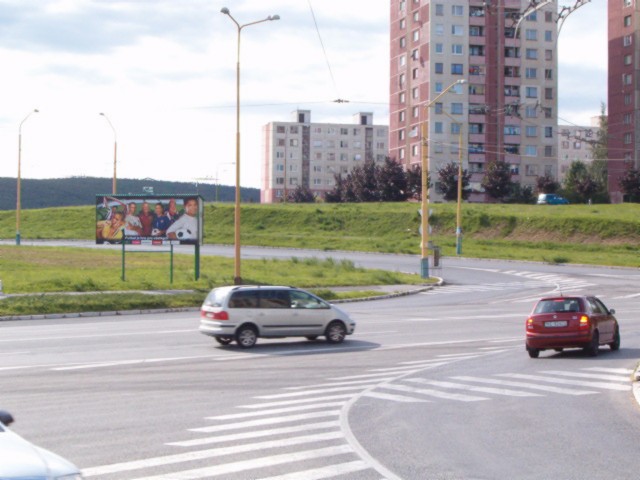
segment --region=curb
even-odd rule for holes
[[[66,313],[34,315],[21,315],[0,317],[0,321],[38,320],[53,319],[86,318],[133,315],[163,313],[192,312],[200,311],[200,307],[183,307],[181,308],[147,309],[116,311],[90,312]],[[398,292],[372,297],[368,297],[340,300],[330,301],[329,303],[335,304],[352,303],[366,301],[370,301],[393,298],[421,293],[442,285],[444,282],[442,278],[435,277],[439,279],[435,284],[410,290],[403,292]]]

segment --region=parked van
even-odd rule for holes
[[[308,292],[297,288],[282,286],[227,286],[213,289],[206,298],[201,308],[200,333],[213,337],[222,345],[229,345],[234,339],[241,348],[249,348],[254,346],[258,338],[279,338],[293,336],[301,336],[313,341],[323,335],[329,343],[342,343],[347,335],[354,334],[355,323],[346,312]]]
[[[543,193],[538,196],[537,204],[558,205],[564,205],[569,204],[569,201],[565,198],[559,195],[555,194],[545,194]]]

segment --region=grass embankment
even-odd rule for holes
[[[212,287],[233,283],[233,259],[202,256],[200,280],[195,281],[193,255],[175,255],[173,283],[170,278],[169,254],[137,252],[128,254],[125,281],[121,280],[121,253],[117,251],[58,247],[0,246],[0,276],[7,294],[43,293],[39,295],[13,296],[0,300],[0,316],[6,316],[36,313],[107,311],[196,306],[202,303],[205,295]],[[418,276],[386,271],[357,268],[351,261],[320,260],[316,258],[304,259],[294,258],[288,261],[264,259],[243,261],[245,284],[277,284],[294,285],[306,288],[329,300],[369,296],[379,294],[364,288],[369,285],[414,284],[425,283]],[[331,288],[345,285],[363,288],[345,292],[336,292]],[[170,289],[190,292],[169,295],[158,291]],[[84,295],[60,295],[53,292],[85,292]],[[137,293],[138,289],[149,293]]]
[[[640,258],[637,253],[640,242],[640,204],[551,206],[463,204],[463,256],[525,260],[555,263],[577,263],[640,267]],[[242,204],[242,244],[251,245],[419,254],[419,203],[384,203],[380,204],[287,204],[270,205]],[[102,251],[74,252],[73,257],[85,258],[83,265],[77,266],[70,260],[53,265],[49,277],[46,262],[36,260],[36,252],[27,256],[11,278],[9,262],[19,261],[16,252],[32,250],[7,247],[0,256],[0,277],[5,283],[5,292],[32,291],[51,291],[64,289],[92,291],[135,289],[154,290],[165,288],[168,275],[168,261],[163,255],[137,254],[128,261],[127,282],[120,282],[119,254]],[[320,288],[349,284],[403,283],[420,280],[414,277],[385,279],[380,282],[372,281],[370,277],[360,283],[331,264],[324,273],[302,261],[286,263],[266,261],[243,262],[243,278],[248,283],[281,283]],[[92,206],[22,211],[22,239],[94,239],[94,211]],[[175,279],[173,288],[206,289],[213,285],[231,283],[233,267],[229,259],[203,259],[202,279],[198,285],[189,284],[193,276],[192,257],[177,260],[175,272],[181,272]],[[430,219],[433,231],[429,238],[441,248],[444,256],[455,256],[456,204],[431,204],[433,214]],[[207,204],[204,213],[205,243],[233,244],[233,204]],[[15,235],[15,212],[3,211],[0,215],[0,238],[13,239]],[[67,272],[74,272],[75,280],[66,279]],[[264,276],[260,271],[260,264],[265,266]],[[158,267],[151,267],[152,262],[158,262]],[[303,273],[308,266],[311,273]],[[104,269],[97,268],[106,262]]]

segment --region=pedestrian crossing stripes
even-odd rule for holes
[[[453,402],[462,405],[512,398],[524,401],[554,395],[580,396],[597,394],[605,391],[622,392],[631,390],[630,369],[599,366],[575,370],[543,369],[531,373],[505,372],[481,376],[455,375],[435,378],[431,367],[495,354],[501,351],[478,349],[475,353],[445,354],[429,359],[403,362],[383,368],[372,368],[353,375],[332,376],[312,385],[286,387],[276,392],[254,397],[250,403],[237,406],[235,411],[203,418],[205,425],[196,425],[186,430],[193,438],[167,442],[165,446],[175,449],[172,454],[83,469],[84,477],[114,480],[167,480],[233,478],[249,478],[257,480],[315,480],[347,478],[351,475],[375,480],[398,479],[390,472],[381,470],[360,446],[351,442],[352,436],[342,417],[349,404],[358,398],[401,405],[423,405],[426,409],[443,402]]]

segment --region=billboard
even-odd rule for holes
[[[184,244],[191,245],[202,244],[203,222],[203,199],[198,195],[96,195],[96,243],[151,245],[177,245]]]

